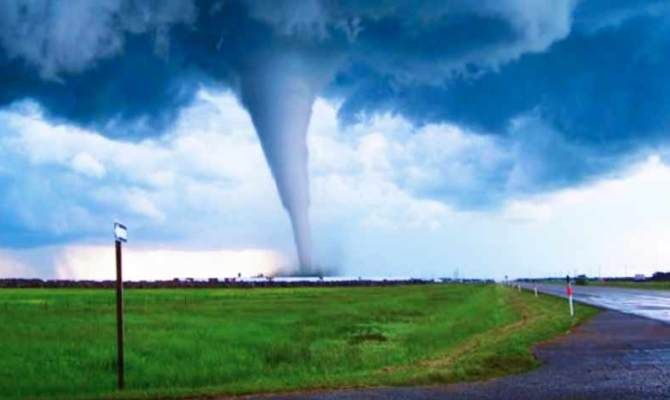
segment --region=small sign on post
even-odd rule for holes
[[[117,327],[117,385],[119,390],[124,389],[124,330],[123,307],[123,288],[122,265],[122,243],[127,242],[127,227],[119,223],[114,223],[115,248],[116,258],[116,305]]]
[[[125,225],[118,223],[114,223],[114,229],[115,241],[124,243],[127,242],[127,229]]]

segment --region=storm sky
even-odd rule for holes
[[[0,277],[104,278],[113,276],[111,226],[116,219],[129,226],[130,278],[217,277],[273,272],[298,265],[291,224],[309,211],[313,264],[342,276],[467,276],[471,277],[538,276],[572,273],[619,275],[670,269],[670,152],[670,5],[665,1],[538,0],[452,1],[212,1],[86,0],[76,1],[18,0],[0,3]]]

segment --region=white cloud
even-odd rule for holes
[[[124,271],[124,279],[133,281],[158,279],[165,280],[190,278],[199,279],[236,277],[239,273],[244,277],[251,277],[259,274],[274,275],[288,264],[283,256],[273,251],[260,249],[244,249],[182,250],[158,247],[144,248],[130,245],[123,249]],[[28,278],[94,280],[115,280],[115,264],[114,245],[105,246],[99,245],[80,245],[50,246],[19,250],[0,250],[0,278]]]
[[[661,162],[659,156],[651,156],[643,162],[632,166],[615,177],[611,177],[592,184],[509,202],[499,215],[499,225],[507,223],[522,237],[515,238],[515,252],[526,255],[525,265],[538,263],[537,257],[528,254],[530,249],[541,249],[546,253],[541,262],[543,266],[572,273],[574,269],[593,275],[601,269],[604,274],[644,273],[649,274],[659,269],[670,267],[670,249],[663,245],[670,236],[670,210],[667,206],[667,200],[670,196],[670,168]]]
[[[201,232],[203,226],[215,221],[219,224],[228,224],[237,219],[237,209],[248,206],[257,210],[254,215],[245,214],[247,219],[260,221],[264,219],[273,220],[269,213],[282,216],[279,205],[274,203],[276,194],[249,117],[230,93],[213,94],[203,92],[192,106],[184,110],[175,128],[166,136],[134,143],[109,139],[93,131],[62,124],[54,124],[45,119],[36,105],[25,102],[0,113],[0,124],[7,131],[0,139],[0,150],[5,156],[0,164],[10,174],[18,174],[16,185],[6,188],[13,194],[5,199],[20,223],[38,231],[64,232],[60,223],[49,223],[56,216],[62,216],[72,230],[92,234],[116,218],[131,221],[134,229],[145,228],[153,232],[165,230],[165,223],[180,225],[185,233]],[[40,201],[49,201],[51,209],[48,216],[33,201],[36,192],[40,192]],[[261,229],[260,224],[240,228],[241,237],[249,236]],[[86,218],[63,217],[72,213],[73,206],[90,212]],[[93,181],[72,176],[69,171],[86,178],[97,178]],[[45,185],[43,180],[46,175],[53,184]]]
[[[136,188],[122,192],[124,193],[117,193],[111,194],[112,198],[116,198],[120,205],[126,205],[132,211],[138,215],[146,217],[160,222],[165,221],[165,215],[149,197],[146,192]]]
[[[351,273],[385,274],[391,271],[403,276],[419,270],[424,275],[449,275],[455,267],[461,268],[461,274],[473,276],[518,276],[572,273],[576,270],[590,274],[650,273],[670,264],[670,251],[661,246],[669,236],[664,226],[670,226],[670,209],[665,205],[670,197],[670,169],[655,155],[615,175],[577,187],[536,195],[511,196],[500,208],[477,211],[460,211],[444,203],[417,197],[416,193],[429,192],[432,187],[454,193],[473,192],[490,189],[490,180],[498,179],[497,185],[513,189],[527,187],[527,181],[544,172],[535,169],[523,148],[488,136],[478,135],[447,124],[427,125],[416,129],[401,118],[382,115],[348,128],[336,128],[323,122],[329,115],[329,104],[318,101],[314,112],[320,128],[311,130],[310,143],[317,175],[312,180],[317,215],[327,209],[333,214],[330,221],[356,215],[357,228],[345,227],[344,246],[347,250],[344,263]],[[557,147],[554,137],[545,138],[546,146]],[[546,131],[534,129],[538,135]]]
[[[310,128],[309,137],[311,182],[313,210],[316,218],[326,224],[342,219],[348,219],[355,225],[395,230],[411,227],[433,229],[438,226],[448,207],[437,201],[414,197],[408,189],[398,186],[396,174],[417,160],[408,156],[415,132],[407,121],[401,118],[389,116],[377,116],[368,121],[345,128],[338,127],[335,107],[323,100],[317,100],[313,110],[313,124]]]
[[[30,266],[26,265],[26,263],[18,259],[9,251],[4,250],[0,250],[0,279],[5,278],[27,277],[31,277],[33,275]]]
[[[97,178],[101,178],[105,175],[106,171],[105,166],[96,159],[87,153],[83,152],[77,154],[72,158],[71,163],[73,170],[84,175]]]
[[[0,279],[5,278],[36,278],[53,277],[51,268],[44,268],[45,265],[51,265],[53,262],[52,249],[44,248],[36,249],[0,249]]]
[[[240,273],[244,278],[260,274],[273,275],[286,264],[281,255],[271,251],[254,249],[232,250],[189,251],[166,249],[138,249],[128,246],[124,251],[124,279],[133,281],[158,279],[167,280],[175,278],[190,278],[199,279],[235,277]],[[68,246],[56,256],[55,273],[57,279],[98,280],[109,280],[115,278],[114,246]]]

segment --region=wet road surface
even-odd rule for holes
[[[614,311],[603,311],[585,324],[577,328],[570,334],[536,346],[534,353],[542,363],[541,367],[528,373],[481,382],[425,387],[358,389],[254,396],[244,397],[248,399],[296,400],[300,399],[339,400],[361,399],[394,400],[443,399],[449,400],[478,399],[537,399],[548,400],[569,399],[616,400],[639,399],[670,399],[670,324]]]
[[[670,323],[670,290],[659,290],[637,289],[591,286],[574,286],[574,300],[584,303],[600,307],[654,319]],[[564,297],[566,296],[566,290],[564,285],[548,285],[538,284],[537,289],[542,292]],[[523,283],[521,287],[532,290],[534,286],[533,284]]]

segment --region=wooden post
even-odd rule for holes
[[[117,379],[118,389],[121,390],[124,388],[124,343],[123,292],[122,261],[122,245],[120,240],[115,240],[116,258],[116,305],[117,327]]]

